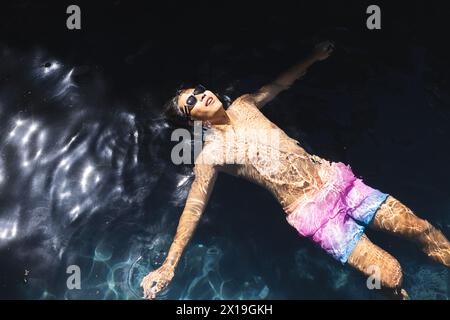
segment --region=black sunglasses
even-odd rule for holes
[[[205,87],[201,85],[197,85],[194,89],[193,93],[188,97],[186,101],[186,105],[184,107],[184,111],[185,115],[189,117],[192,109],[194,108],[198,101],[195,95],[201,94],[206,91],[206,88]]]

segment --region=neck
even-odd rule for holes
[[[223,109],[222,108],[215,118],[210,121],[211,124],[214,125],[231,125],[232,123],[232,121],[230,117],[227,112]]]

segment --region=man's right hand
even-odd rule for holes
[[[170,282],[174,276],[174,267],[168,264],[164,264],[157,269],[151,272],[146,276],[143,279],[140,285],[144,289],[144,294],[143,299],[155,299],[158,292],[165,288]]]

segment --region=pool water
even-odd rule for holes
[[[47,50],[44,42],[40,49],[3,44],[0,50],[0,298],[45,299],[140,299],[142,291],[139,285],[142,277],[162,263],[172,240],[192,178],[191,168],[175,166],[170,161],[170,127],[160,116],[161,105],[168,96],[162,91],[173,92],[176,80],[167,80],[179,70],[169,64],[187,65],[186,60],[157,62],[145,62],[155,48],[147,42],[132,53],[120,49],[95,53],[95,49],[80,48],[78,53],[65,54],[63,50]],[[366,42],[357,46],[342,36],[349,30],[337,28],[332,32],[338,40],[335,56],[315,67],[297,84],[265,108],[264,113],[291,136],[301,142],[306,150],[331,160],[350,164],[356,174],[369,185],[395,196],[450,237],[450,153],[449,148],[450,92],[445,55],[418,43],[402,43],[396,48],[403,51],[391,58]],[[368,290],[365,278],[353,270],[336,262],[307,240],[299,237],[294,229],[286,223],[282,209],[268,192],[245,181],[224,175],[219,177],[207,208],[168,288],[161,293],[158,299],[386,299],[378,290]],[[226,40],[209,46],[210,58],[200,57],[179,72],[196,71],[196,79],[205,79],[232,98],[249,91],[270,80],[287,63],[278,59],[278,65],[269,65],[277,56],[289,51],[289,44],[284,39],[268,41],[266,48],[244,48],[237,53]],[[368,230],[369,238],[399,259],[404,271],[404,286],[412,299],[450,299],[450,270],[429,260],[410,243]],[[81,289],[69,289],[67,267],[77,265],[81,272]],[[268,71],[256,71],[266,60]]]

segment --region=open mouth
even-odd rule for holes
[[[209,97],[206,102],[206,106],[208,106],[213,102],[213,98],[211,97]]]

